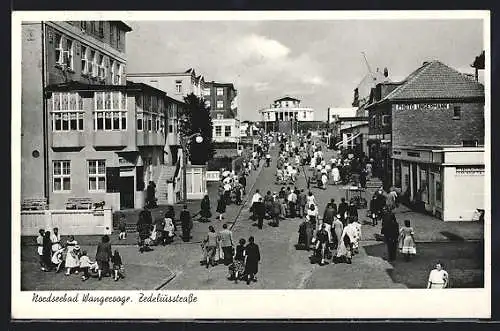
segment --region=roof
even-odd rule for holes
[[[150,90],[154,92],[154,93],[166,95],[166,92],[165,92],[150,85],[143,83],[139,83],[127,80],[127,86],[135,89],[146,90]]]
[[[77,92],[90,91],[129,91],[135,88],[127,85],[116,85],[94,84],[85,84],[78,81],[69,81],[69,82],[57,84],[51,84],[46,87],[46,91],[50,92],[55,91],[66,91],[64,92],[71,91]]]
[[[413,72],[404,80],[402,85],[387,95],[381,102],[386,100],[395,101],[403,101],[419,99],[434,99],[436,100],[443,99],[484,98],[484,86],[478,82],[439,61],[436,60],[431,62],[426,62],[420,67]]]
[[[111,21],[114,23],[120,28],[125,31],[128,32],[132,31],[132,28],[124,22],[122,21]]]
[[[288,96],[284,96],[284,97],[274,100],[275,102],[278,101],[288,100],[301,101],[300,99],[295,98]]]
[[[367,73],[360,82],[357,87],[358,93],[358,99],[363,102],[364,101],[368,101],[371,92],[373,87],[374,87],[379,83],[388,81],[388,78],[384,76],[383,71],[377,70],[379,71],[371,72]]]

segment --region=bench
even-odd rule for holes
[[[67,210],[84,209],[92,209],[92,204],[93,206],[92,199],[90,198],[86,198],[76,197],[74,198],[68,198],[68,200],[65,205],[65,206]]]
[[[27,198],[29,199],[25,199],[22,201],[21,210],[44,210],[48,209],[48,205],[47,200],[46,198]]]

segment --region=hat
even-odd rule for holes
[[[80,250],[80,246],[79,245],[75,245],[74,248],[74,250]]]

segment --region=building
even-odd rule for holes
[[[203,76],[199,75],[197,76],[194,69],[190,68],[189,70],[178,72],[160,72],[138,73],[128,73],[128,78],[134,81],[144,83],[152,86],[164,91],[170,97],[182,102],[184,101],[184,97],[192,93],[198,97],[203,99],[203,93],[205,86],[205,81]]]
[[[478,82],[438,61],[425,62],[402,82],[391,84],[378,84],[372,96],[371,102],[368,106],[370,121],[371,154],[375,156],[383,166],[383,177],[392,185],[401,188],[404,198],[410,205],[419,206],[445,220],[471,220],[473,212],[478,208],[484,209],[484,92],[484,86]]]
[[[132,29],[121,21],[45,21],[41,22],[22,22],[22,49],[21,144],[21,194],[23,200],[36,198],[45,199],[54,198],[58,200],[59,191],[72,193],[72,166],[54,149],[65,149],[68,153],[82,148],[95,139],[103,133],[92,126],[96,124],[94,118],[99,112],[94,107],[93,98],[86,93],[94,93],[83,88],[81,92],[71,91],[72,87],[85,85],[92,86],[94,92],[99,90],[107,93],[104,107],[108,107],[111,99],[111,107],[117,107],[117,118],[113,117],[116,112],[106,112],[110,117],[113,129],[116,124],[121,131],[121,123],[135,122],[126,110],[128,103],[127,97],[123,95],[126,79],[125,34]],[[56,91],[51,88],[55,86],[66,86],[67,90]],[[89,176],[83,176],[86,183]],[[95,177],[99,186],[99,178]],[[112,108],[103,110],[116,110]]]
[[[211,115],[213,127],[213,140],[217,143],[238,143],[240,138],[240,122],[238,118],[238,110],[237,91],[232,83],[220,83],[212,81],[213,82],[206,82],[203,92],[206,105],[209,107]]]
[[[339,118],[351,117],[355,117],[356,113],[357,107],[329,107],[327,110],[328,117],[327,118],[327,122],[330,124],[337,122]]]
[[[270,130],[284,132],[291,132],[289,133],[297,132],[298,122],[310,122],[314,121],[314,109],[310,107],[305,107],[301,105],[301,100],[288,96],[286,96],[279,99],[277,99],[267,108],[263,108],[258,111],[261,117],[261,121],[264,125],[266,131]]]

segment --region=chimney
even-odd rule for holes
[[[384,69],[384,77],[387,78],[388,78],[388,70],[386,66]]]

